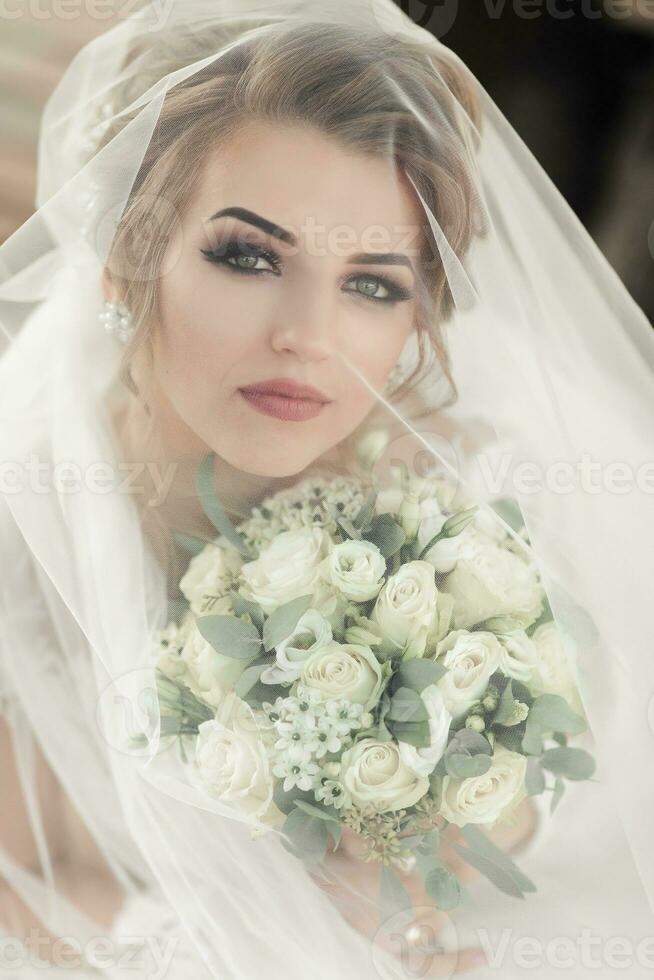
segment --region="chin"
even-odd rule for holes
[[[234,453],[222,452],[220,448],[216,448],[216,453],[224,459],[232,467],[246,473],[264,478],[277,479],[285,479],[298,476],[318,458],[315,452],[303,454],[297,452],[297,447],[292,451],[287,452],[280,448],[273,452],[265,451],[258,452],[256,448],[242,446]]]

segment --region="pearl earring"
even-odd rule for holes
[[[404,377],[404,373],[399,364],[395,364],[392,369],[386,381],[383,390],[384,397],[389,397],[395,389],[399,387]]]
[[[124,304],[105,301],[103,310],[99,313],[99,319],[107,333],[116,336],[121,343],[126,344],[131,340],[134,334],[135,328],[133,316]]]

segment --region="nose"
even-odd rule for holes
[[[325,293],[316,289],[309,294],[308,289],[288,298],[276,308],[270,336],[271,346],[276,353],[289,353],[295,355],[299,361],[304,362],[327,360],[334,352],[337,313],[333,303]]]

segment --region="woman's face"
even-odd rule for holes
[[[156,386],[187,432],[236,469],[273,478],[295,475],[354,431],[373,407],[375,398],[355,371],[379,392],[414,326],[416,310],[415,294],[422,211],[407,181],[389,161],[348,149],[310,127],[254,123],[245,126],[232,141],[210,153],[162,264],[158,321],[153,328]],[[317,389],[309,400],[293,388],[274,394],[280,380]],[[268,393],[256,388],[269,382]]]

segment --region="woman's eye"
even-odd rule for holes
[[[264,248],[235,241],[229,241],[213,249],[201,249],[202,254],[211,262],[229,267],[238,273],[253,274],[269,271],[277,273],[280,265],[279,261],[276,256]]]
[[[375,276],[364,274],[351,279],[345,284],[346,291],[357,292],[372,300],[391,303],[410,299],[412,294],[409,290],[390,280]]]

